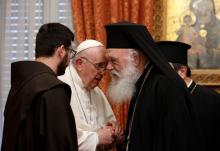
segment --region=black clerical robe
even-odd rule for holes
[[[4,124],[2,147],[1,146],[2,151],[78,151],[75,122],[73,114],[70,105],[70,101],[71,91],[68,85],[58,80],[54,72],[47,66],[41,63],[33,61],[22,61],[20,62],[12,63],[11,70],[11,87],[6,104],[4,115],[5,119]]]
[[[216,92],[213,90],[200,85],[198,85],[193,81],[189,88],[188,89],[191,95],[192,99],[192,101],[198,114],[200,124],[202,132],[203,132],[206,144],[206,150],[209,151],[219,151],[220,149],[220,95]]]
[[[196,129],[197,127],[196,123],[193,118],[193,114],[191,108],[191,102],[189,102],[179,88],[169,79],[161,73],[158,69],[153,67],[150,71],[149,65],[137,82],[136,86],[137,88],[136,94],[134,96],[131,101],[129,109],[127,127],[125,133],[126,138],[126,142],[129,151],[190,151],[201,150],[200,147],[199,133]],[[149,74],[145,82],[144,79],[147,74]],[[129,129],[130,131],[130,137],[129,134]]]

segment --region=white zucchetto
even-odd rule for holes
[[[86,40],[82,42],[77,46],[76,51],[78,53],[89,48],[94,47],[96,47],[103,46],[101,47],[105,46],[100,42],[95,40],[89,39]]]

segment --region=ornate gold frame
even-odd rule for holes
[[[192,78],[200,84],[208,86],[220,86],[220,70],[218,69],[214,70],[216,69],[196,69],[192,70]]]

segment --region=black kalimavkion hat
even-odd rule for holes
[[[159,41],[158,43],[157,41],[157,45],[162,53],[167,58],[168,62],[177,63],[187,66],[187,52],[189,48],[190,50],[191,46],[189,45],[181,42],[173,41]]]
[[[125,21],[123,22],[107,25],[105,26],[107,34],[107,48],[131,48],[136,49],[140,48],[138,46],[131,37],[132,36],[129,36],[128,32],[132,30],[142,29],[145,30],[146,28],[145,26],[137,24],[131,23]]]

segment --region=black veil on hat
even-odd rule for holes
[[[174,41],[158,41],[156,43],[159,48],[161,53],[166,57],[167,61],[173,63],[177,63],[186,66],[188,71],[187,75],[189,76],[191,75],[191,71],[187,64],[188,57],[187,56],[188,49],[192,48],[191,47],[191,46],[185,43]]]
[[[111,24],[105,26],[107,34],[107,48],[130,48],[137,49],[143,53],[154,65],[156,67],[170,79],[179,87],[184,90],[187,96],[189,94],[188,93],[185,85],[183,81],[172,68],[171,68],[166,59],[160,51],[146,27],[146,26],[125,21],[124,22],[120,22]]]

